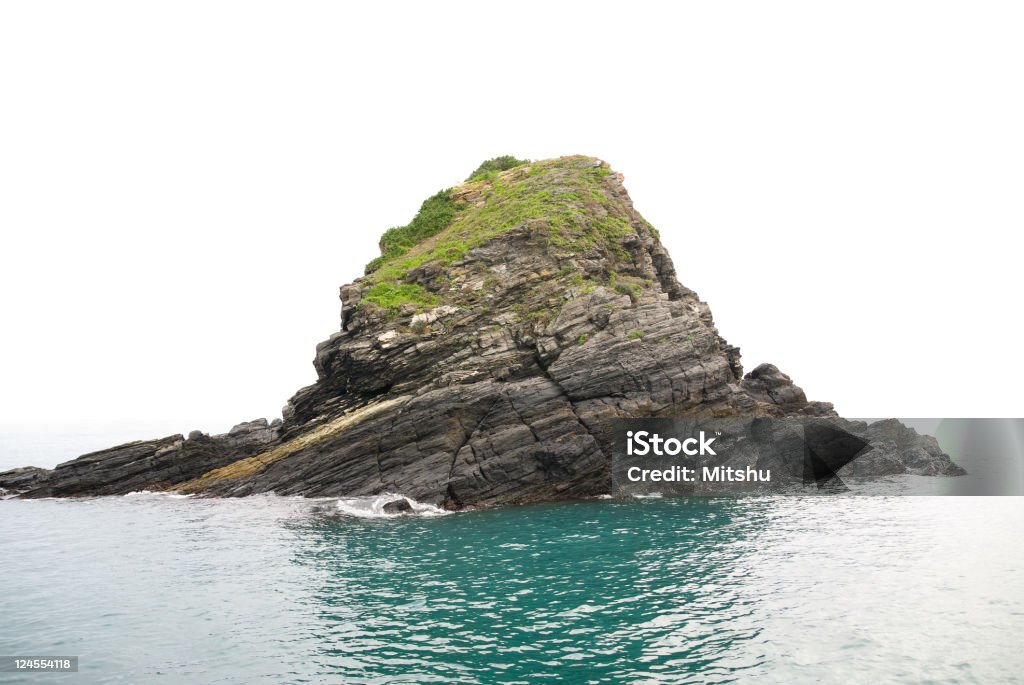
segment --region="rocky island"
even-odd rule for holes
[[[317,382],[298,391],[284,406],[282,420],[243,422],[224,435],[189,434],[131,443],[79,457],[49,470],[29,467],[0,474],[0,487],[26,498],[113,495],[142,490],[167,490],[211,496],[240,496],[261,493],[314,496],[356,496],[393,492],[450,508],[586,497],[610,493],[613,421],[632,417],[733,416],[837,418],[831,404],[812,401],[778,368],[764,363],[744,375],[739,350],[720,337],[707,304],[677,280],[673,264],[656,231],[633,207],[620,175],[595,157],[573,156],[531,163],[507,157],[488,161],[465,182],[428,198],[410,224],[388,230],[380,241],[382,255],[368,265],[364,276],[341,288],[341,329],[316,347]],[[874,447],[870,456],[849,465],[857,475],[895,474],[956,475],[964,473],[934,442],[893,420],[874,424],[845,424]]]

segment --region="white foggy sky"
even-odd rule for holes
[[[426,195],[462,180],[481,160],[503,153],[536,159],[576,153],[598,155],[624,174],[636,206],[661,232],[683,282],[710,303],[722,335],[741,347],[747,371],[763,361],[775,362],[815,399],[830,400],[847,416],[1023,416],[1019,305],[1024,143],[1024,11],[1016,3],[668,3],[362,4],[329,2],[30,2],[0,4],[0,287],[2,308],[0,421],[11,424],[137,421],[216,431],[257,416],[275,417],[292,392],[313,381],[314,345],[338,329],[338,286],[360,275],[384,229],[408,221]]]

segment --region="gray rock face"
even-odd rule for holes
[[[179,436],[121,446],[64,463],[28,495],[112,494],[141,489],[172,489],[225,497],[267,492],[316,496],[351,496],[394,492],[451,508],[589,496],[610,492],[611,421],[629,417],[835,416],[831,403],[809,402],[800,388],[774,366],[763,363],[744,377],[739,352],[719,335],[707,304],[678,282],[671,259],[650,225],[634,209],[619,176],[595,159],[574,157],[512,169],[491,180],[468,183],[451,191],[459,211],[447,231],[419,245],[388,268],[342,287],[342,329],[316,347],[317,383],[297,392],[283,408],[283,424],[245,423],[223,436]],[[916,472],[953,473],[934,441],[911,439],[894,425],[876,429],[884,450],[863,469],[881,475],[899,467]],[[384,286],[420,298],[381,305]]]

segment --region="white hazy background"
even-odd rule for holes
[[[637,208],[660,230],[683,282],[710,303],[723,336],[742,347],[745,367],[773,361],[808,391],[849,416],[1022,416],[1020,236],[1024,221],[1024,7],[1018,3],[948,2],[514,3],[173,2],[31,2],[0,3],[0,303],[0,418],[14,427],[120,422],[146,437],[195,428],[218,432],[251,417],[275,417],[293,391],[314,381],[313,346],[338,329],[338,286],[361,274],[385,228],[407,222],[427,195],[462,181],[483,159],[506,153],[536,159],[576,153],[598,155],[623,173]]]

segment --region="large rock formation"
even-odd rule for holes
[[[618,174],[593,157],[566,157],[489,173],[429,199],[411,225],[387,232],[382,242],[383,257],[372,263],[367,276],[341,288],[342,329],[316,348],[317,383],[299,391],[285,406],[283,424],[246,426],[225,436],[189,435],[127,445],[78,458],[33,481],[24,496],[110,494],[156,488],[229,497],[267,492],[316,496],[368,495],[389,491],[452,507],[590,496],[610,491],[611,421],[621,417],[835,416],[831,404],[808,401],[802,390],[774,366],[763,364],[744,376],[738,350],[718,335],[708,306],[677,280],[673,265],[654,228],[636,212]],[[888,458],[878,460],[878,473],[958,474],[949,457],[894,428],[885,433]]]

